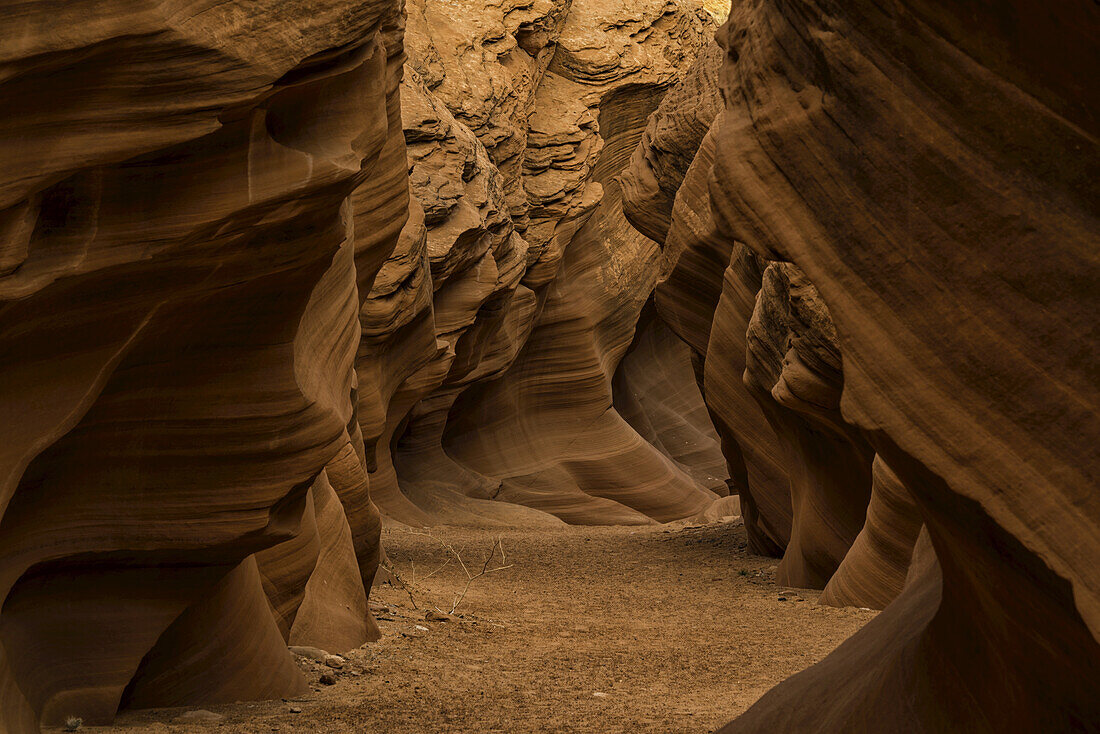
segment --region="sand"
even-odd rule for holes
[[[817,661],[876,614],[870,611],[816,605],[817,592],[785,589],[774,584],[775,560],[748,554],[741,521],[694,526],[686,523],[646,527],[566,527],[559,529],[497,531],[440,527],[431,532],[387,527],[382,536],[391,564],[412,589],[413,600],[397,582],[377,584],[370,599],[384,637],[349,654],[341,670],[301,658],[314,692],[301,699],[205,707],[224,718],[218,722],[175,721],[186,709],[128,712],[103,732],[416,732],[710,732],[729,721],[776,683]],[[436,607],[447,613],[468,578],[444,543],[457,550],[472,574],[479,571],[498,538],[505,553],[504,564],[497,553],[488,567],[510,566],[474,579],[449,621],[425,620],[425,612]],[[318,682],[326,671],[337,681],[330,686]]]

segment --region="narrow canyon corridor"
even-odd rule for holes
[[[817,605],[818,591],[785,589],[775,583],[775,560],[749,554],[742,523],[724,522],[636,527],[571,527],[513,530],[452,528],[383,530],[383,541],[395,569],[411,588],[418,610],[402,586],[383,583],[371,592],[372,607],[383,633],[382,639],[347,653],[340,670],[298,656],[312,690],[291,700],[209,707],[224,719],[208,726],[186,718],[187,708],[125,713],[103,733],[212,731],[237,733],[382,731],[397,734],[485,732],[711,732],[743,711],[773,685],[814,663],[875,615],[873,611]],[[490,567],[511,566],[476,579],[449,621],[436,621],[464,588],[467,577],[444,544],[454,548],[475,574],[498,539],[506,554],[505,565],[496,554]],[[318,682],[326,672],[336,679],[332,686]]]
[[[1100,84],[1100,0],[55,0],[0,0],[0,734],[79,732],[371,733],[1100,734]]]

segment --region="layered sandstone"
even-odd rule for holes
[[[776,576],[779,583],[799,587],[823,588],[848,552],[864,524],[872,486],[871,467],[875,454],[865,439],[841,415],[840,404],[843,374],[840,346],[829,311],[815,287],[795,265],[774,262],[765,269],[747,333],[745,385],[756,400],[777,437],[790,480],[792,523],[790,537]]]
[[[287,643],[341,651],[374,636],[366,599],[380,553],[378,501],[392,518],[412,524],[462,520],[478,522],[648,522],[697,514],[727,490],[715,439],[682,346],[654,325],[634,335],[658,270],[657,246],[626,226],[614,181],[658,99],[697,55],[714,23],[696,3],[541,0],[503,4],[411,2],[408,11],[410,63],[404,70],[405,12],[397,1],[282,3],[25,4],[1,12],[0,97],[8,106],[0,142],[5,174],[0,176],[0,468],[0,729],[24,732],[74,714],[90,724],[108,721],[119,706],[191,705],[297,693],[305,685],[284,648]]]
[[[629,166],[621,175],[626,216],[637,229],[661,243],[661,266],[653,297],[660,319],[691,349],[696,375],[721,441],[732,490],[738,494],[750,545],[758,553],[780,556],[790,539],[792,516],[789,481],[779,441],[754,398],[741,379],[746,367],[748,323],[754,311],[764,269],[761,259],[719,227],[712,216],[708,183],[712,172],[715,137],[721,124],[718,74],[724,55],[717,43],[709,45],[678,85],[667,94],[649,121]]]
[[[1094,363],[1097,261],[1097,99],[1076,71],[1098,65],[1091,34],[1100,24],[1100,11],[1083,3],[1053,15],[1024,0],[962,11],[955,4],[916,0],[884,7],[872,2],[785,4],[758,0],[737,4],[719,36],[726,50],[721,79],[726,107],[697,155],[710,167],[710,211],[716,231],[751,248],[748,259],[734,249],[726,267],[728,286],[710,322],[704,393],[720,427],[733,405],[716,403],[709,368],[730,351],[783,446],[794,515],[783,571],[827,588],[823,601],[888,606],[886,611],[821,663],[773,690],[724,731],[1092,731],[1100,719],[1094,673],[1100,666],[1099,506],[1095,496],[1098,391]],[[670,232],[681,217],[701,232],[697,205],[688,213],[666,215]],[[726,314],[737,314],[738,330],[719,338]],[[742,321],[753,283],[757,286],[749,322]],[[705,323],[673,313],[670,324]],[[753,276],[729,279],[733,263]],[[807,554],[807,539],[822,546]]]
[[[713,428],[690,376],[690,356],[673,340],[650,338],[634,331],[659,269],[658,248],[626,224],[613,178],[622,169],[654,106],[700,51],[714,26],[709,16],[693,3],[542,2],[495,5],[467,1],[440,7],[437,3],[410,2],[407,38],[410,58],[402,92],[412,194],[424,211],[423,221],[412,219],[367,301],[373,318],[381,318],[359,359],[360,382],[384,385],[359,416],[372,462],[372,491],[384,513],[401,522],[546,523],[556,516],[570,522],[649,522],[695,515],[728,491]],[[629,350],[634,356],[621,371],[617,366]],[[365,379],[366,366],[385,379]]]
[[[27,732],[77,715],[87,724],[107,723],[119,706],[185,705],[297,694],[306,687],[286,648],[287,641],[338,648],[356,647],[374,634],[365,601],[378,550],[378,515],[370,503],[353,401],[359,302],[403,226],[407,196],[402,189],[359,212],[348,195],[369,177],[401,181],[405,176],[397,92],[402,57],[400,4],[387,0],[296,3],[29,3],[0,10],[0,98],[5,106],[0,144],[0,532],[0,731]],[[360,235],[359,215],[379,226]]]

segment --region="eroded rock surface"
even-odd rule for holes
[[[693,62],[715,25],[695,2],[410,2],[407,13],[397,0],[309,2],[23,3],[0,10],[0,97],[7,109],[0,127],[0,611],[0,730],[21,733],[77,715],[88,725],[108,722],[119,707],[188,706],[299,694],[305,685],[286,645],[344,651],[376,636],[366,601],[380,556],[378,502],[395,521],[423,525],[443,519],[484,523],[649,522],[698,514],[727,492],[713,434],[694,384],[666,389],[690,371],[689,355],[676,341],[634,329],[658,273],[658,247],[625,224],[615,182],[659,98]],[[631,391],[630,422],[615,411],[614,375],[632,344],[634,357],[618,380]]]
[[[298,694],[306,687],[285,644],[357,646],[373,635],[365,593],[378,553],[378,516],[367,495],[353,405],[359,284],[375,277],[355,261],[382,263],[404,221],[407,193],[369,211],[384,226],[359,240],[350,193],[369,177],[403,179],[404,168],[396,89],[403,58],[399,2],[301,3],[32,3],[1,9],[0,97],[7,111],[0,126],[2,257],[0,298],[0,731],[25,732],[78,715],[88,725],[108,722],[119,706],[185,705]]]
[[[732,490],[738,494],[750,544],[756,553],[781,556],[791,534],[792,513],[789,481],[780,444],[756,401],[741,379],[746,367],[748,322],[753,315],[765,265],[759,257],[717,225],[712,215],[708,185],[712,172],[715,137],[722,121],[718,77],[724,54],[715,42],[704,51],[682,81],[667,94],[650,120],[628,167],[621,176],[626,214],[633,225],[661,243],[661,266],[653,298],[662,321],[691,348],[696,374],[721,441]]]
[[[721,76],[725,107],[694,157],[710,168],[710,203],[676,213],[675,204],[695,188],[689,171],[676,191],[672,212],[655,215],[646,207],[669,202],[658,149],[638,152],[633,171],[638,193],[640,227],[665,237],[670,266],[728,273],[717,308],[668,308],[670,326],[697,351],[709,327],[703,390],[723,437],[735,412],[729,376],[712,369],[724,360],[738,366],[782,446],[781,463],[790,475],[792,521],[782,566],[789,582],[828,583],[823,601],[889,607],[823,662],[773,690],[724,731],[1095,731],[1100,717],[1097,702],[1100,505],[1095,495],[1099,399],[1094,356],[1097,276],[1097,97],[1076,70],[1098,64],[1091,36],[1100,25],[1100,10],[1082,3],[1054,16],[1025,0],[962,10],[956,4],[916,0],[885,6],[871,2],[790,4],[757,0],[737,4],[719,36],[726,51]],[[669,247],[675,228],[710,233],[705,211],[719,234],[749,247],[701,267],[691,248]],[[732,430],[734,440],[748,442],[754,434]]]
[[[555,2],[530,3],[409,3],[409,65],[402,91],[412,193],[425,212],[422,224],[412,219],[367,304],[381,318],[372,350],[360,350],[361,383],[365,363],[388,376],[362,433],[375,448],[374,495],[385,514],[403,522],[547,523],[557,517],[570,522],[651,522],[695,515],[728,491],[713,429],[693,384],[682,385],[679,399],[645,416],[631,403],[632,424],[616,412],[614,376],[635,335],[635,326],[659,271],[658,247],[625,223],[614,177],[624,166],[656,103],[704,47],[714,21],[694,3]],[[637,351],[653,361],[646,391],[662,392],[670,380],[690,373],[689,355],[673,342],[658,339]],[[696,446],[683,446],[687,425]]]

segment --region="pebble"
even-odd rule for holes
[[[324,662],[330,655],[329,653],[316,647],[302,646],[289,646],[289,650],[296,655],[319,662]]]

